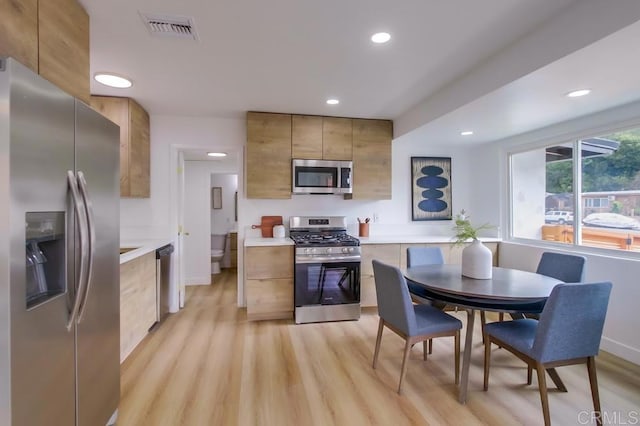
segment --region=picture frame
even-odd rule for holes
[[[212,209],[222,209],[222,187],[213,187],[212,186],[211,191]]]
[[[412,221],[448,220],[452,220],[452,196],[451,173],[451,157],[411,157]]]

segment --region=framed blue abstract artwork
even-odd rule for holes
[[[412,189],[412,221],[435,220],[452,220],[451,166],[451,158],[447,157],[411,157]]]

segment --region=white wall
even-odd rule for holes
[[[231,231],[237,229],[237,223],[235,219],[235,193],[238,189],[238,178],[237,174],[228,174],[218,173],[216,169],[211,176],[211,187],[222,187],[222,209],[211,209],[211,234],[226,234]]]
[[[513,174],[512,183],[512,193],[513,235],[519,237],[541,239],[541,228],[539,224],[544,222],[546,178],[546,167],[545,148],[520,153],[512,157]]]

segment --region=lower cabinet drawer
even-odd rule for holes
[[[289,319],[293,318],[294,297],[293,288],[293,278],[285,278],[283,279],[251,279],[246,281],[247,285],[247,319],[252,320],[281,319]]]

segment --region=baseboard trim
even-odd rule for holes
[[[601,343],[601,349],[614,355],[625,360],[637,365],[640,365],[640,350],[636,348],[631,347],[622,343],[609,338],[603,336]]]

